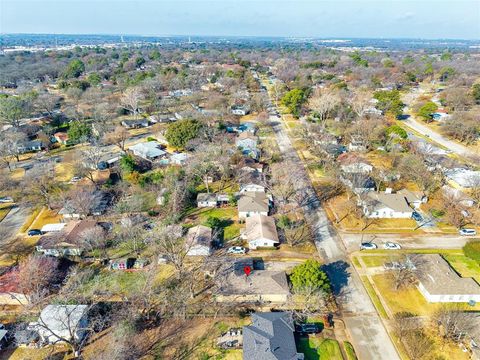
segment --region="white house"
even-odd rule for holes
[[[471,278],[462,278],[453,270],[445,259],[440,254],[425,254],[421,256],[422,271],[418,275],[418,289],[429,303],[445,303],[449,302],[460,303],[467,303],[470,301],[480,302],[480,286],[476,281]]]
[[[132,146],[128,149],[135,155],[147,160],[153,161],[164,157],[167,153],[162,149],[162,145],[155,141],[148,141],[150,142],[139,143]]]
[[[454,185],[465,188],[471,188],[480,185],[480,171],[475,171],[467,169],[461,168],[456,168],[445,171],[445,175]]]
[[[240,193],[251,192],[265,192],[265,186],[263,186],[263,185],[251,182],[243,184],[240,187]]]
[[[188,154],[184,153],[175,153],[170,156],[170,162],[171,164],[180,165],[184,165],[186,162],[188,158]]]
[[[250,249],[255,249],[258,247],[272,247],[278,244],[279,240],[274,218],[263,215],[254,215],[246,218],[246,228],[242,235],[243,238],[247,240]]]
[[[43,309],[37,322],[32,325],[33,328],[37,330],[42,340],[50,344],[67,341],[72,341],[73,339],[80,340],[86,335],[88,323],[88,305],[48,305]]]
[[[242,116],[246,115],[249,113],[249,109],[247,106],[241,105],[235,105],[231,107],[231,112],[233,115]]]
[[[257,149],[258,137],[248,132],[242,132],[237,138],[235,143],[237,147],[242,149],[243,150],[253,150]]]
[[[201,208],[208,207],[216,207],[217,205],[217,195],[212,193],[199,193],[197,196],[197,207]]]
[[[411,218],[414,211],[409,205],[404,195],[400,194],[369,192],[367,192],[362,202],[364,214],[370,218]]]
[[[416,192],[405,189],[404,189],[397,191],[397,194],[403,195],[405,198],[408,204],[415,209],[419,209],[421,205],[422,204],[426,203],[428,200],[427,196],[424,193],[420,192]]]
[[[268,216],[269,208],[269,200],[264,192],[246,192],[242,193],[238,201],[239,218],[246,218],[255,215],[261,215]]]
[[[186,242],[185,244],[188,256],[207,256],[211,254],[212,250],[211,244],[212,240],[212,229],[208,227],[202,225],[198,225],[189,229],[187,235]]]

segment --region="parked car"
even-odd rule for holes
[[[14,201],[12,197],[7,196],[5,197],[0,197],[0,203],[13,203]]]
[[[319,333],[321,331],[320,327],[316,324],[308,323],[304,323],[306,324],[300,324],[296,326],[296,331],[302,335],[313,334]]]
[[[370,250],[377,249],[377,245],[371,242],[365,242],[360,244],[360,250]]]
[[[473,236],[477,235],[477,233],[475,229],[473,229],[463,228],[459,230],[459,234],[463,236]]]
[[[70,183],[74,183],[80,181],[82,178],[79,176],[74,176],[70,181]]]
[[[384,249],[391,250],[397,250],[401,249],[401,246],[399,244],[391,242],[386,242],[383,246]]]
[[[41,230],[37,229],[30,229],[27,234],[29,235],[27,236],[34,236],[41,235],[43,234]]]
[[[244,254],[246,253],[246,249],[243,247],[238,246],[234,246],[229,248],[228,247],[227,253],[230,254]]]
[[[412,220],[413,219],[418,222],[422,221],[423,219],[423,217],[417,212],[413,212],[412,216]]]

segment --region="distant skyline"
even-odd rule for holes
[[[429,0],[416,1],[402,0],[382,0],[370,1],[362,0],[336,1],[308,0],[212,0],[208,1],[162,0],[116,0],[0,0],[0,33],[100,34],[125,34],[167,36],[172,35],[227,36],[272,36],[279,37],[366,38],[480,39],[480,0],[441,1]]]

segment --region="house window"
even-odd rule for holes
[[[125,263],[120,263],[118,266],[118,268],[124,270],[122,269],[126,269],[126,267]]]

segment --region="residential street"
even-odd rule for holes
[[[3,242],[6,242],[15,236],[18,232],[29,214],[29,208],[22,206],[14,206],[10,211],[4,219],[0,223],[0,235],[1,233],[0,241],[0,245],[3,245]]]
[[[346,246],[348,252],[358,251],[361,241],[373,242],[381,248],[385,242],[394,242],[399,244],[406,249],[422,249],[426,248],[433,249],[461,249],[470,238],[454,234],[441,234],[421,235],[399,234],[364,234],[364,235],[356,233],[339,233],[339,235],[343,241],[344,246]]]
[[[315,244],[320,254],[327,264],[325,268],[331,278],[348,332],[360,360],[371,360],[384,359],[395,360],[399,358],[395,348],[359,277],[348,261],[347,250],[343,247],[342,242],[329,222],[325,212],[313,188],[305,168],[292,145],[282,122],[276,117],[270,118],[276,136],[279,147],[284,157],[298,165],[298,181],[295,189],[300,192],[305,192],[311,200],[305,207],[306,216],[314,228],[316,233]]]
[[[479,156],[475,152],[460,144],[446,138],[431,129],[427,126],[421,123],[421,121],[416,120],[411,107],[415,102],[418,97],[425,94],[421,91],[414,91],[416,92],[411,92],[405,95],[402,100],[408,107],[407,114],[410,115],[408,119],[401,121],[406,125],[424,136],[428,137],[435,142],[446,148],[456,154],[460,156],[470,156],[468,157]]]

